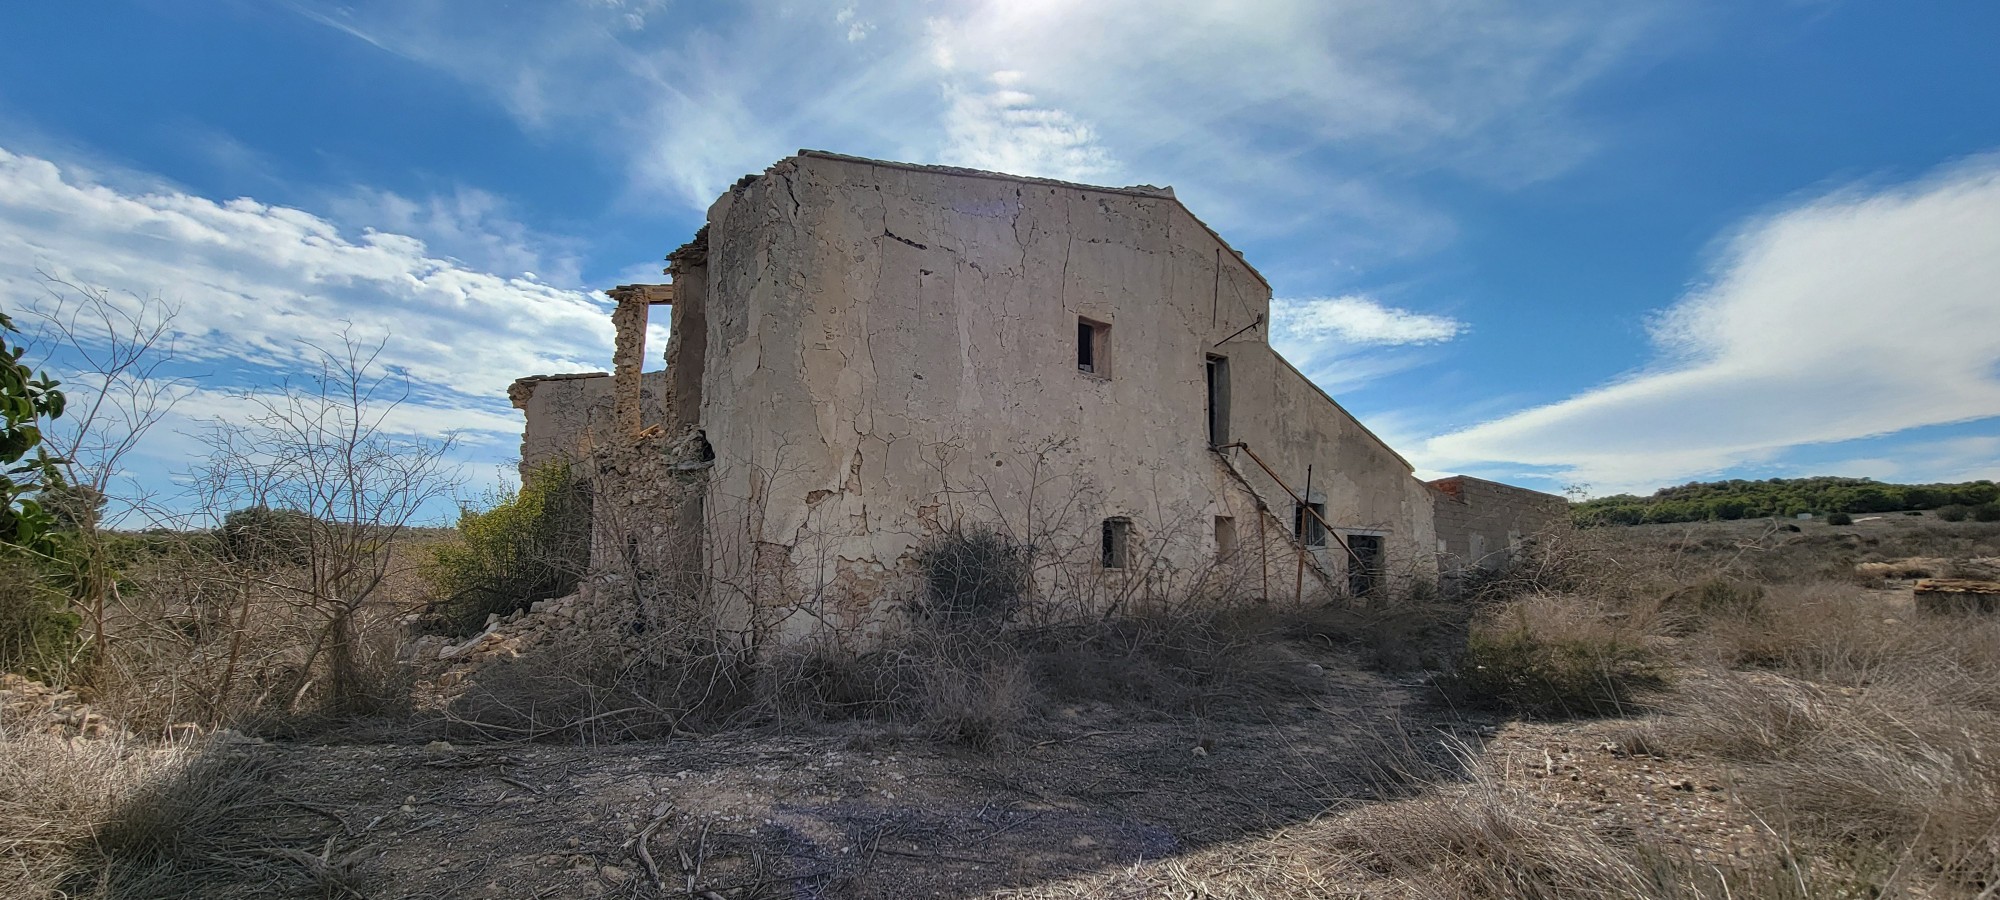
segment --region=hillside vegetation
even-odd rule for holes
[[[1622,494],[1589,500],[1573,506],[1573,519],[1580,525],[1630,525],[1795,516],[1799,514],[1874,513],[1937,509],[1945,519],[2000,520],[2000,486],[1991,481],[1908,485],[1877,482],[1868,478],[1824,477],[1698,482],[1662,489],[1647,497]]]

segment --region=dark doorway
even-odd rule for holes
[[[1210,355],[1206,361],[1207,414],[1208,438],[1211,448],[1229,443],[1229,380],[1228,361],[1226,357]]]
[[[1348,581],[1350,593],[1355,596],[1370,595],[1381,587],[1383,540],[1380,536],[1364,535],[1350,535],[1346,539],[1352,554],[1348,562]]]

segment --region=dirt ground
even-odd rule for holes
[[[1452,758],[1444,746],[1492,731],[1494,720],[1456,716],[1428,702],[1420,684],[1372,674],[1330,650],[1315,661],[1325,681],[1324,692],[1243,723],[1168,721],[1102,705],[1064,709],[1048,736],[993,755],[954,751],[860,722],[829,726],[809,734],[754,734],[590,747],[521,744],[339,745],[265,743],[248,749],[277,763],[285,805],[268,823],[273,841],[322,855],[370,898],[593,898],[679,896],[741,898],[891,898],[977,895],[1122,867],[1250,837],[1397,792],[1410,774],[1430,774]],[[1392,772],[1388,759],[1416,760],[1420,772]],[[1432,736],[1412,747],[1407,735]]]

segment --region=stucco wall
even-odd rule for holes
[[[1506,564],[1523,541],[1568,521],[1568,503],[1563,497],[1462,475],[1429,483],[1435,506],[1435,527],[1447,570],[1469,568],[1496,569]]]
[[[580,459],[615,434],[613,380],[609,373],[591,373],[533,376],[519,379],[510,387],[509,396],[514,406],[523,412],[525,421],[519,469],[523,477],[547,462],[558,459]],[[649,372],[641,376],[643,422],[658,424],[666,414],[667,372]]]
[[[1051,596],[1097,606],[1223,578],[1216,564],[1215,517],[1234,517],[1239,549],[1225,580],[1288,595],[1296,566],[1260,529],[1290,518],[1291,502],[1259,473],[1224,462],[1208,450],[1204,369],[1213,345],[1268,312],[1269,288],[1169,195],[1150,190],[1112,191],[802,155],[746,182],[710,209],[705,292],[706,341],[700,420],[716,455],[706,503],[713,583],[759,625],[786,631],[812,620],[864,626],[916,584],[903,558],[927,533],[972,522],[997,525],[1044,550],[1037,585]],[[1428,496],[1408,468],[1268,349],[1259,326],[1229,342],[1233,430],[1282,472],[1302,474],[1309,460],[1335,524],[1383,531],[1394,558],[1414,567],[1434,547]],[[1097,554],[1101,522],[1114,515],[1132,520],[1137,562],[1125,570],[1103,570]],[[1110,325],[1108,376],[1077,371],[1074,344],[1078,316]],[[1281,519],[1260,513],[1252,487]]]

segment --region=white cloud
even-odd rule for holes
[[[417,238],[373,229],[353,236],[312,213],[241,198],[221,203],[168,188],[136,193],[98,183],[53,162],[0,149],[0,297],[15,308],[47,293],[42,273],[120,293],[157,296],[181,308],[177,324],[182,359],[214,369],[250,367],[250,381],[276,379],[315,359],[307,342],[337,344],[344,328],[362,342],[387,342],[380,362],[409,375],[432,414],[470,407],[505,411],[505,387],[520,374],[600,369],[609,352],[611,329],[603,302],[526,276],[498,277],[434,255]],[[489,236],[504,251],[523,231]],[[462,420],[469,427],[500,428],[499,418]],[[521,246],[505,252],[533,253]]]
[[[1297,299],[1273,298],[1269,335],[1270,345],[1329,393],[1347,390],[1424,362],[1425,356],[1398,349],[1446,342],[1465,332],[1466,326],[1456,319],[1387,306],[1368,296],[1350,295],[1337,297]]]
[[[974,168],[1083,182],[1100,179],[1118,169],[1090,125],[1063,111],[1037,105],[1034,95],[1008,87],[1010,72],[993,74],[990,89],[967,89],[954,84],[945,90],[951,104],[944,121],[947,142],[941,153],[941,162]]]
[[[467,18],[443,0],[366,0],[313,6],[315,19],[423,62],[485,90],[530,129],[587,134],[627,160],[635,187],[700,209],[742,175],[805,146],[924,162],[950,161],[1035,175],[1175,185],[1190,204],[1224,229],[1321,233],[1340,257],[1407,254],[1433,246],[1451,232],[1425,202],[1369,183],[1360,172],[1445,170],[1508,185],[1559,172],[1590,151],[1591,141],[1565,114],[1567,99],[1627,54],[1669,8],[1656,0],[1611,5],[1500,0],[1278,0],[1252,10],[1191,0],[1106,0],[1089,4],[996,0],[944,5],[888,0],[855,0],[830,15],[779,0],[758,0],[676,30],[623,28],[624,4],[515,6],[505,15]]]
[[[1778,459],[1790,448],[1845,441],[1926,426],[2000,416],[2000,158],[1984,158],[1943,171],[1916,183],[1884,190],[1843,190],[1748,224],[1732,236],[1711,280],[1660,316],[1653,332],[1662,359],[1645,371],[1563,401],[1521,412],[1430,440],[1425,456],[1433,467],[1504,461],[1559,468],[1567,480],[1589,482],[1599,491],[1642,488]]]
[[[164,375],[193,379],[188,396],[152,430],[128,465],[120,495],[141,496],[192,466],[206,450],[193,436],[215,420],[242,423],[257,409],[249,398],[316,371],[320,356],[311,344],[338,349],[344,330],[363,343],[382,342],[381,365],[408,378],[410,393],[383,423],[392,432],[425,436],[460,435],[459,460],[489,463],[513,454],[521,422],[504,395],[508,383],[524,374],[608,369],[611,335],[607,301],[527,275],[497,276],[442,256],[417,238],[382,230],[349,231],[312,213],[242,198],[221,202],[195,196],[140,173],[96,174],[0,148],[0,306],[12,311],[50,299],[45,274],[101,289],[120,304],[156,296],[178,307],[177,363]],[[369,222],[391,222],[433,235],[456,255],[515,271],[530,266],[559,273],[571,265],[568,246],[510,222],[500,200],[473,191],[418,203],[388,193],[364,192],[336,206]],[[93,379],[64,369],[73,361],[37,350],[38,362],[69,383],[75,405]],[[491,484],[489,465],[468,467],[479,485]],[[22,326],[34,328],[33,316],[16,316]],[[430,514],[449,516],[448,504]]]
[[[491,192],[459,185],[450,194],[411,199],[394,192],[364,187],[330,201],[330,212],[345,223],[421,238],[429,252],[485,272],[525,275],[555,286],[574,287],[581,283],[579,240],[543,233],[525,226],[509,202]]]
[[[1465,324],[1450,317],[1418,313],[1386,306],[1367,296],[1349,295],[1339,297],[1299,299],[1277,298],[1273,300],[1271,314],[1274,337],[1299,341],[1317,341],[1331,339],[1358,345],[1398,345],[1434,343],[1450,340],[1465,331]]]

